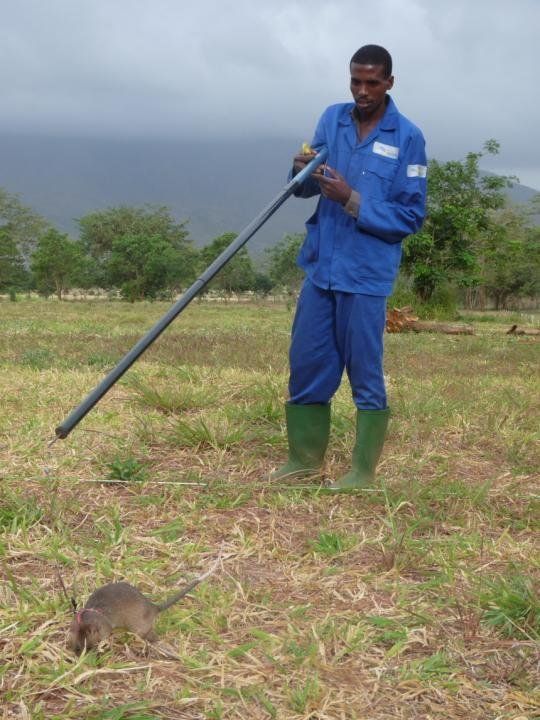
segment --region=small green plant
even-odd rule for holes
[[[317,676],[312,677],[307,679],[303,685],[298,686],[290,691],[290,707],[296,712],[301,713],[305,713],[309,707],[311,705],[317,701],[321,694],[321,688]]]
[[[100,532],[108,546],[115,546],[122,543],[125,529],[120,518],[120,511],[117,506],[113,506],[108,509],[106,516],[95,524],[95,528]]]
[[[88,355],[87,360],[87,364],[94,367],[103,368],[112,367],[116,362],[116,358],[110,355],[99,352],[95,352]]]
[[[373,642],[385,646],[392,647],[400,645],[407,640],[408,634],[408,629],[394,619],[381,616],[368,616],[366,619],[369,624],[380,630],[373,639]]]
[[[540,598],[533,586],[533,582],[528,578],[521,575],[513,575],[508,577],[500,577],[488,583],[487,588],[481,595],[481,603],[484,609],[483,621],[488,625],[498,630],[505,636],[521,639],[540,639]]]
[[[245,505],[252,498],[252,493],[247,491],[240,492],[228,490],[226,487],[217,486],[217,487],[212,486],[211,490],[207,493],[201,494],[199,497],[198,507],[204,508],[213,507],[219,509],[231,509]]]
[[[300,666],[307,660],[316,656],[317,650],[316,644],[310,640],[300,643],[295,640],[292,640],[286,643],[285,648],[286,651],[296,665]]]
[[[201,418],[197,418],[190,423],[179,420],[176,421],[171,434],[171,442],[175,445],[181,447],[192,447],[196,448],[209,447],[215,449],[226,449],[241,442],[245,436],[244,428],[242,426],[238,427],[228,423],[219,423],[210,425]]]
[[[340,554],[350,548],[351,544],[351,539],[334,532],[326,532],[320,532],[316,540],[311,542],[311,546],[315,552],[322,555],[331,556]]]
[[[129,703],[109,710],[101,711],[97,714],[91,716],[91,720],[158,720],[158,716],[144,712],[145,704],[137,703]]]
[[[280,426],[283,420],[283,410],[277,397],[272,399],[263,399],[239,408],[234,408],[229,411],[230,416],[232,420],[236,419],[245,422],[262,425],[268,433],[268,427],[276,428]]]
[[[8,498],[0,498],[0,530],[4,529],[11,533],[14,533],[21,529],[27,529],[39,522],[43,515],[43,510],[33,502],[22,498],[10,497]]]
[[[26,350],[23,354],[20,361],[23,366],[38,370],[48,369],[54,365],[56,360],[54,353],[45,348],[37,348]]]
[[[148,472],[146,467],[136,458],[132,456],[125,457],[117,457],[107,465],[109,471],[107,479],[120,482],[144,482],[147,478]]]
[[[451,662],[447,654],[443,652],[438,652],[424,659],[410,661],[404,664],[400,674],[404,680],[415,679],[425,682],[438,682],[447,683],[456,671]]]
[[[177,387],[168,387],[162,390],[149,382],[145,381],[137,374],[128,379],[127,383],[137,394],[137,402],[144,406],[151,407],[166,414],[178,413],[197,408],[201,408],[211,405],[215,400],[216,396],[215,391],[210,390],[206,387],[197,387],[190,383],[183,382]]]
[[[217,701],[212,704],[212,708],[206,712],[205,717],[209,720],[222,720],[224,717],[224,706],[221,701]]]
[[[152,532],[152,535],[160,538],[164,542],[173,542],[182,536],[185,530],[185,523],[179,518],[178,518],[170,522],[161,526]]]
[[[254,698],[260,703],[268,715],[272,718],[277,718],[277,709],[267,696],[266,696],[262,690],[260,690],[254,694]]]

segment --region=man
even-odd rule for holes
[[[302,198],[321,194],[315,214],[306,222],[307,234],[297,261],[306,273],[293,324],[290,352],[289,400],[286,406],[289,461],[272,475],[276,478],[315,475],[323,463],[330,430],[330,401],[341,382],[342,372],[346,368],[356,408],[356,438],[350,471],[330,487],[339,492],[371,485],[385,439],[389,415],[383,375],[383,337],[386,315],[386,297],[391,294],[400,263],[402,239],[420,229],[425,213],[426,177],[425,143],[421,131],[399,112],[388,92],[393,87],[392,60],[388,51],[378,45],[366,45],[353,54],[350,64],[350,88],[354,102],[329,106],[319,120],[312,143],[313,148],[328,147],[329,153],[327,165],[310,176],[295,193]],[[294,157],[294,175],[312,158],[308,153]]]

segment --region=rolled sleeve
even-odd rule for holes
[[[358,217],[360,208],[360,193],[352,188],[350,196],[348,200],[343,207],[344,211],[350,216],[356,218]]]

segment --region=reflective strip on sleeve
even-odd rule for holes
[[[419,177],[424,178],[427,174],[427,166],[423,165],[407,165],[407,177]]]

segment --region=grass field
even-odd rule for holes
[[[119,720],[251,718],[385,720],[405,718],[531,720],[540,716],[539,675],[539,343],[537,338],[504,335],[511,322],[535,324],[533,315],[475,317],[475,335],[389,334],[386,343],[387,381],[393,416],[376,487],[351,496],[329,496],[317,485],[274,484],[267,476],[287,455],[283,421],[291,311],[282,306],[193,303],[67,439],[49,446],[55,427],[169,306],[85,301],[65,303],[26,300],[0,303],[0,695],[3,718]],[[124,632],[78,659],[64,647],[71,611],[58,581],[57,568],[82,605],[92,590],[108,581],[125,579],[157,601],[210,566],[222,547],[222,569],[158,619],[159,640],[154,646]],[[333,405],[333,428],[325,474],[330,479],[346,469],[353,440],[354,411],[345,382]]]

